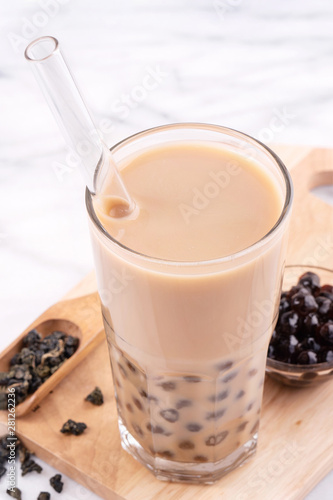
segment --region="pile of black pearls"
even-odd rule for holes
[[[288,363],[306,365],[324,362],[333,362],[333,286],[328,284],[321,286],[319,276],[312,272],[306,272],[299,279],[297,285],[292,287],[289,291],[282,292],[280,301],[278,321],[270,342],[267,356],[272,359]]]

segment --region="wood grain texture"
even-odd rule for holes
[[[301,389],[287,388],[266,377],[258,449],[256,456],[247,464],[228,475],[212,486],[183,485],[158,481],[147,470],[121,449],[117,423],[116,408],[106,343],[105,340],[79,364],[43,401],[39,410],[18,420],[18,433],[35,453],[64,473],[69,475],[105,499],[112,500],[167,500],[215,500],[219,499],[236,500],[301,500],[333,466],[333,380],[320,386]],[[333,209],[309,192],[309,188],[332,176],[333,151],[290,146],[275,146],[275,150],[291,171],[295,187],[295,204],[292,218],[288,260],[288,264],[309,264],[333,268]],[[68,418],[86,422],[89,428],[80,437],[62,435],[58,430]],[[105,405],[96,408],[83,399],[98,384],[105,395]],[[69,294],[68,298],[92,292],[95,288],[94,276],[90,275]],[[6,415],[2,414],[0,418],[1,431],[6,432]]]

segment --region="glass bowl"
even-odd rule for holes
[[[333,380],[333,361],[306,365],[289,363],[267,358],[266,373],[272,378],[288,386],[301,387],[312,386],[328,380]],[[296,285],[300,276],[308,271],[318,274],[321,286],[327,284],[333,284],[333,271],[322,267],[301,265],[286,266],[283,279],[282,290],[289,290],[292,286]]]

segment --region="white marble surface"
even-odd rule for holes
[[[66,148],[23,55],[24,48],[30,40],[43,35],[52,35],[58,38],[98,125],[104,132],[109,145],[126,136],[143,129],[171,122],[188,121],[210,122],[240,129],[268,143],[272,141],[333,146],[333,4],[331,0],[282,0],[278,2],[258,0],[121,0],[52,0],[0,2],[0,237],[1,267],[0,289],[1,305],[0,317],[1,327],[0,348],[4,347],[47,307],[58,299],[93,267],[84,206],[84,187],[77,168],[70,168],[63,176],[59,176],[59,164],[66,165]],[[41,489],[46,489],[52,469],[46,465],[42,476],[29,476],[21,482],[25,500],[35,499]],[[331,473],[308,495],[307,500],[327,500],[332,498],[333,478]],[[67,478],[63,499],[93,500],[97,497]],[[160,72],[153,89],[142,89],[150,71]],[[284,117],[277,130],[273,124],[276,115]],[[0,484],[0,498],[4,497],[4,480]]]

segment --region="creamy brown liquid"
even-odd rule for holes
[[[119,412],[122,423],[149,454],[171,460],[196,463],[221,460],[252,439],[258,428],[267,345],[275,315],[281,268],[285,253],[285,239],[283,235],[277,236],[268,249],[256,251],[236,266],[231,262],[219,270],[202,271],[200,264],[197,272],[177,269],[157,263],[139,262],[108,243],[92,227],[92,236],[98,282],[111,356]],[[149,256],[176,261],[201,261],[223,257],[245,249],[265,236],[277,221],[282,209],[282,196],[276,183],[257,163],[217,146],[194,144],[170,145],[152,149],[130,159],[120,167],[123,180],[140,211],[134,218],[114,218],[109,215],[113,205],[112,188],[106,184],[103,194],[94,201],[95,210],[102,225],[115,239],[133,250]]]
[[[216,259],[243,250],[262,238],[273,226],[281,213],[281,199],[272,179],[253,162],[221,148],[194,145],[176,145],[153,149],[135,158],[122,168],[122,176],[125,185],[139,208],[139,215],[135,219],[117,218],[109,216],[113,206],[112,187],[107,183],[95,206],[99,218],[107,231],[119,241],[131,249],[149,256],[178,261],[190,261]]]

